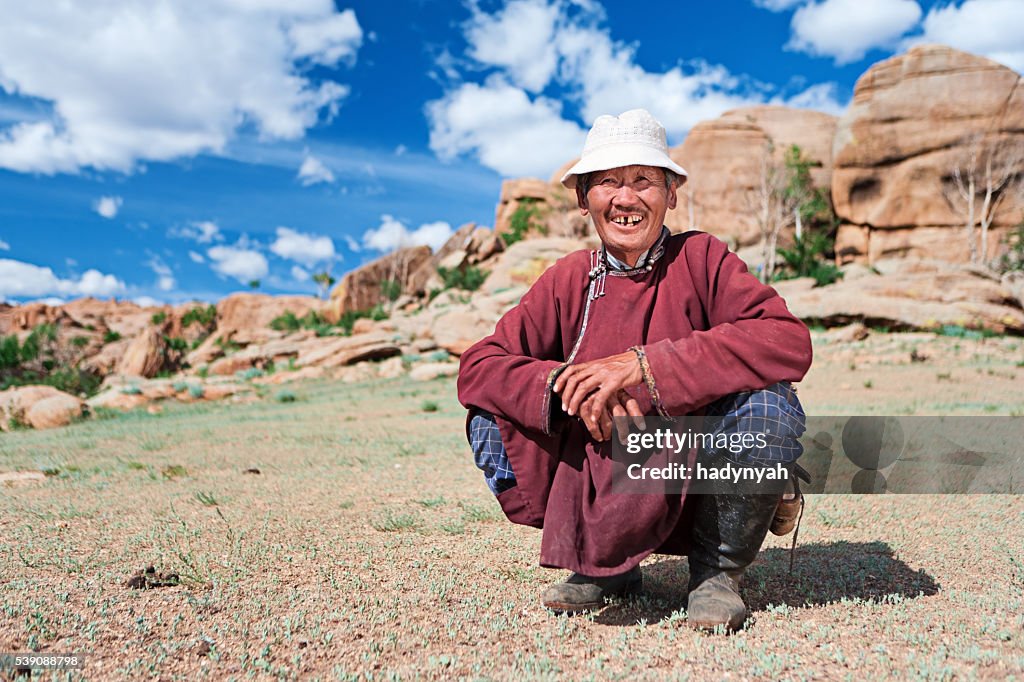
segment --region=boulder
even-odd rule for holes
[[[256,366],[257,357],[252,355],[244,356],[240,354],[235,354],[214,360],[208,367],[208,374],[216,376],[231,376],[238,372],[247,370]]]
[[[483,294],[491,294],[507,288],[532,285],[548,267],[560,258],[572,252],[586,248],[586,243],[577,239],[549,237],[521,241],[512,245],[503,253],[498,256],[491,273],[480,288]]]
[[[460,366],[456,363],[423,363],[413,367],[409,374],[410,378],[417,381],[428,381],[440,377],[456,376]]]
[[[397,250],[344,275],[340,283],[333,289],[326,313],[329,320],[336,323],[347,312],[365,311],[388,301],[381,289],[381,282],[388,280],[396,280],[401,284],[400,293],[419,294],[424,292],[425,283],[430,271],[422,267],[431,261],[431,249],[426,246],[416,246]]]
[[[123,375],[136,376],[149,378],[154,376],[163,368],[166,359],[167,345],[161,332],[153,327],[148,327],[128,344],[123,355],[117,365],[117,372]]]
[[[81,401],[51,386],[39,385],[12,387],[0,392],[0,430],[8,431],[12,421],[25,425],[31,425],[28,414],[35,405],[43,401],[56,398],[63,402],[53,402],[44,412],[39,413],[38,418],[42,424],[53,414],[59,411],[61,404],[69,404],[62,398],[69,398],[78,405],[79,413],[81,412]]]
[[[435,342],[442,348],[455,355],[460,355],[477,341],[493,332],[497,319],[478,310],[470,308],[457,308],[439,315],[434,321],[432,328],[432,336]]]
[[[47,429],[68,425],[75,419],[82,416],[84,403],[77,398],[65,393],[61,393],[37,401],[28,408],[25,413],[25,422],[35,429]]]
[[[280,333],[269,328],[272,320],[289,312],[300,318],[311,312],[324,313],[325,303],[312,296],[272,296],[264,294],[246,293],[237,293],[222,299],[217,305],[217,330],[211,342],[229,340],[242,345],[264,342],[269,339],[280,337]]]
[[[105,376],[115,372],[118,364],[124,356],[132,340],[128,339],[120,339],[120,340],[105,344],[99,352],[85,359],[80,365],[81,369],[101,376]]]
[[[972,149],[1011,149],[1024,144],[1024,86],[1016,72],[993,61],[943,46],[929,45],[911,48],[907,53],[876,63],[857,82],[851,104],[839,121],[834,141],[832,195],[836,213],[844,225],[840,230],[842,258],[872,261],[882,255],[910,255],[960,261],[968,259],[963,213],[947,197],[955,193],[952,178],[954,168],[965,165]],[[995,216],[995,233],[989,240],[989,258],[995,254],[1001,232],[1020,220],[1024,197],[1006,197]]]
[[[295,363],[299,368],[313,365],[329,368],[352,364],[363,360],[382,359],[402,354],[394,332],[377,331],[348,337],[326,337],[305,345]]]
[[[395,356],[387,359],[377,364],[377,376],[386,379],[396,378],[402,376],[405,372],[405,367],[402,358]]]
[[[788,148],[794,144],[799,146],[804,156],[816,164],[811,171],[813,186],[827,190],[831,181],[831,149],[837,118],[821,112],[778,106],[757,106],[731,110],[716,119],[701,122],[693,127],[681,145],[670,150],[670,156],[687,170],[690,178],[679,192],[679,207],[667,214],[666,224],[674,232],[699,229],[709,232],[737,247],[759,243],[761,237],[751,204],[752,195],[762,176],[762,160],[768,146],[772,145],[774,163],[781,163]],[[785,233],[783,241],[791,236]]]

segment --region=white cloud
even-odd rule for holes
[[[310,277],[309,272],[297,265],[296,265],[291,268],[291,274],[293,279],[298,282],[304,282],[309,281]]]
[[[442,99],[428,102],[425,109],[430,126],[430,147],[442,160],[468,155],[505,176],[545,176],[581,152],[586,129],[564,113],[561,102],[538,95],[555,81],[588,126],[601,114],[616,114],[638,107],[648,108],[666,127],[671,145],[677,143],[696,123],[719,116],[726,110],[770,101],[837,111],[834,86],[827,84],[811,87],[787,101],[770,86],[733,74],[723,66],[698,61],[678,64],[663,71],[649,71],[638,64],[635,46],[613,40],[608,28],[603,28],[604,10],[593,3],[576,0],[515,0],[491,15],[470,4],[472,17],[463,27],[468,44],[466,72],[489,71],[482,83],[462,81],[456,68],[462,62],[444,51],[436,59],[449,84]],[[793,0],[764,0],[773,8],[794,4]]]
[[[0,131],[0,166],[14,171],[43,173],[76,172],[85,167],[130,172],[141,162],[169,160],[209,151],[220,152],[242,126],[253,128],[263,138],[296,139],[317,122],[323,110],[331,116],[350,89],[334,81],[314,79],[307,65],[316,64],[332,68],[342,61],[351,62],[361,41],[361,31],[351,10],[339,13],[327,0],[262,0],[255,2],[236,0],[178,3],[150,3],[127,0],[97,0],[87,3],[45,3],[0,0],[0,85],[5,91],[51,103],[52,116],[25,118]]]
[[[982,55],[1006,65],[1019,72],[1024,72],[1024,39],[1021,34],[1024,23],[1024,3],[1019,0],[967,0],[958,7],[954,4],[933,8],[924,19],[922,36],[911,39],[907,44],[932,43],[942,43],[973,53]]]
[[[168,233],[171,237],[176,237],[190,239],[200,244],[206,244],[216,241],[222,241],[223,237],[220,232],[219,227],[214,221],[195,221],[186,226],[180,227],[172,227]]]
[[[92,203],[94,210],[101,216],[108,219],[114,218],[123,204],[123,199],[119,196],[104,196]]]
[[[40,297],[50,295],[73,296],[110,296],[125,291],[125,283],[113,275],[102,273],[94,269],[88,270],[78,278],[67,279],[58,277],[50,268],[10,259],[0,259],[0,298]]]
[[[157,276],[157,287],[162,291],[172,291],[177,285],[176,280],[170,267],[157,256],[153,255],[147,263],[150,268]]]
[[[403,223],[397,220],[390,215],[381,215],[381,225],[377,228],[367,230],[363,237],[363,244],[368,248],[383,252],[389,252],[397,248],[401,248],[420,245],[426,245],[436,252],[453,234],[451,226],[446,222],[441,221],[424,224],[415,230],[410,231]]]
[[[396,156],[402,156],[407,153],[408,149],[404,144],[400,144],[395,147],[394,154]]]
[[[361,247],[359,243],[353,238],[349,235],[345,235],[344,238],[346,242],[347,247],[353,252],[357,253],[361,251]]]
[[[214,271],[223,276],[231,277],[242,283],[247,283],[252,280],[264,277],[268,271],[268,262],[264,255],[250,246],[248,240],[244,238],[232,246],[216,246],[209,249],[206,254],[212,262],[211,266]]]
[[[312,155],[307,155],[303,161],[297,176],[304,186],[308,186],[319,183],[334,183],[335,177],[331,170],[321,161]]]
[[[293,56],[297,58],[306,58],[315,63],[325,66],[332,66],[342,61],[350,64],[354,63],[356,53],[362,42],[362,32],[353,10],[349,9],[328,17],[316,16],[298,21],[291,25],[288,33],[293,45]]]
[[[561,9],[557,4],[550,4],[545,0],[512,0],[496,15],[489,15],[472,6],[473,16],[467,23],[464,30],[469,46],[468,55],[480,63],[504,68],[514,84],[534,92],[541,92],[554,74],[557,67],[558,57],[554,36]]]
[[[427,114],[431,125],[430,146],[442,159],[451,159],[461,154],[474,154],[482,164],[506,176],[534,175],[545,178],[566,161],[579,153],[586,133],[577,124],[561,118],[561,103],[541,97],[531,101],[525,92],[498,78],[491,78],[483,86],[472,83],[463,84],[440,99],[427,103]]]
[[[10,246],[7,242],[1,239],[0,240],[0,251],[9,251],[11,247]]]
[[[286,227],[278,227],[276,230],[277,238],[270,246],[270,251],[282,258],[295,261],[306,266],[311,267],[319,262],[332,260],[336,254],[333,242],[329,237],[312,234],[301,233]]]
[[[791,23],[792,36],[786,48],[805,52],[812,55],[833,57],[836,64],[840,65],[859,60],[871,49],[896,47],[901,36],[916,25],[921,17],[921,9],[915,0],[826,0],[803,6],[794,13]]]
[[[775,12],[780,12],[791,8],[806,1],[807,0],[753,0],[753,5]]]
[[[838,102],[838,86],[834,83],[821,83],[809,87],[786,100],[777,102],[788,106],[825,112],[838,116],[844,112],[846,107]]]
[[[144,308],[153,307],[161,307],[165,304],[159,300],[149,296],[139,296],[131,299],[132,302]]]
[[[206,262],[204,257],[200,254],[194,251],[190,250],[188,254],[191,261],[198,264],[201,264]]]

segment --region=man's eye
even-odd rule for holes
[[[599,184],[606,186],[610,186],[615,184],[615,180],[611,178],[606,178],[601,180]]]

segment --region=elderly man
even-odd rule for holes
[[[581,159],[561,180],[575,190],[582,215],[591,217],[602,244],[599,250],[571,253],[549,268],[488,336],[462,355],[458,386],[460,400],[470,411],[467,430],[477,463],[510,522],[543,528],[540,565],[570,569],[573,575],[545,591],[543,604],[556,612],[575,612],[600,607],[608,596],[632,594],[642,588],[641,561],[653,552],[687,554],[690,567],[687,619],[698,628],[740,628],[747,614],[738,589],[744,570],[756,556],[770,526],[779,533],[790,527],[799,499],[780,499],[779,494],[624,494],[612,490],[611,434],[614,417],[725,415],[718,423],[736,424],[759,415],[785,427],[769,456],[789,466],[801,450],[795,440],[803,430],[803,413],[788,382],[800,380],[811,365],[809,332],[772,289],[760,283],[721,241],[697,230],[672,236],[663,224],[667,211],[674,208],[687,173],[668,156],[664,127],[643,109],[601,117],[589,132]]]

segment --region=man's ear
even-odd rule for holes
[[[675,209],[677,205],[677,193],[678,187],[680,183],[672,182],[668,189],[667,207],[669,211],[670,210]]]
[[[585,217],[589,215],[589,210],[586,201],[586,197],[581,188],[578,181],[575,188],[578,204],[581,214]]]

